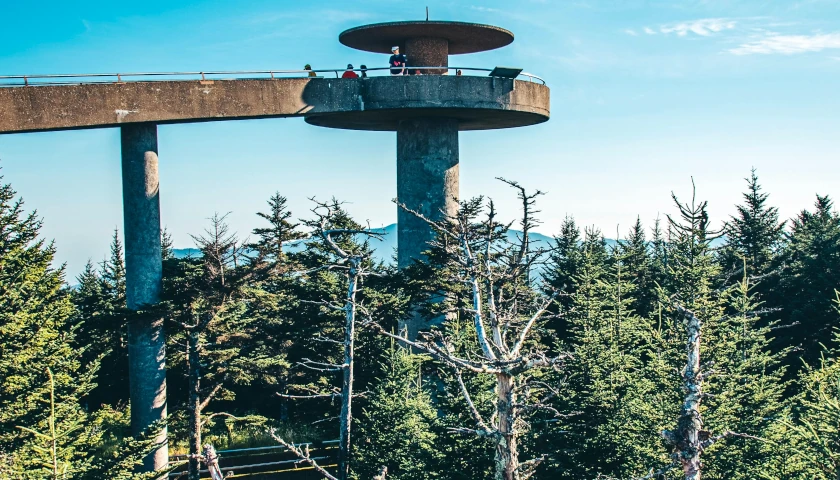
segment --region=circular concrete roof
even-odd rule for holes
[[[460,22],[438,21],[407,21],[405,22],[392,22],[366,25],[346,30],[339,35],[339,41],[346,46],[357,49],[377,53],[391,53],[391,47],[404,45],[406,39],[422,37],[443,38],[449,40],[449,54],[463,54],[480,52],[503,47],[513,42],[514,37],[513,33],[502,28],[488,25]]]

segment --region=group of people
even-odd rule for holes
[[[400,49],[397,45],[391,48],[392,54],[389,60],[389,67],[391,76],[408,75],[422,75],[421,70],[417,68],[412,69],[408,66],[406,55],[400,53]],[[341,77],[346,79],[363,78],[367,78],[367,65],[361,65],[357,74],[352,64],[348,64],[346,69]],[[308,63],[303,69],[309,71],[308,77],[315,77],[317,76]],[[461,70],[457,70],[456,75],[462,75]]]

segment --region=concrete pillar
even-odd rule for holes
[[[453,119],[425,118],[400,121],[397,130],[397,198],[399,202],[433,220],[442,219],[444,211],[447,215],[455,215],[458,209],[459,187],[459,162],[458,121]],[[428,243],[434,234],[427,223],[398,207],[398,267],[404,268],[412,264],[415,259],[422,259],[422,252],[428,249]],[[408,338],[414,339],[419,330],[427,328],[419,315],[412,315],[404,324]]]
[[[123,125],[121,129],[122,167],[123,188],[127,307],[132,310],[139,310],[159,302],[162,282],[161,235],[160,222],[157,141],[157,125],[149,123]],[[132,433],[136,435],[146,430],[149,425],[166,417],[165,340],[162,319],[141,314],[140,318],[132,318],[128,326],[129,375],[130,388]],[[165,429],[158,435],[160,447],[144,459],[144,471],[151,471],[165,468],[168,461],[167,433]]]
[[[441,66],[448,67],[449,45],[448,40],[440,38],[422,37],[410,38],[405,41],[405,53],[408,59],[408,66],[432,67]],[[421,74],[444,74],[445,69],[439,70],[421,70]]]

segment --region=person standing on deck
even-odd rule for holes
[[[400,54],[398,45],[391,48],[393,54],[392,55],[389,60],[390,71],[391,75],[405,75],[406,66],[407,60],[406,56]]]
[[[347,68],[343,74],[342,73],[342,78],[358,78],[358,76],[353,69],[354,68],[352,64],[347,64]]]

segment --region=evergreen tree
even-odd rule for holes
[[[219,416],[237,420],[237,416],[227,412],[206,413],[208,409],[223,400],[234,400],[233,384],[249,384],[255,376],[250,357],[255,319],[244,314],[251,269],[237,258],[241,256],[235,234],[231,234],[223,216],[216,214],[211,218],[210,225],[203,235],[193,237],[202,254],[199,259],[167,260],[162,298],[166,316],[177,329],[170,339],[173,348],[166,349],[174,356],[169,363],[170,371],[180,373],[186,378],[184,389],[172,389],[175,398],[181,397],[181,403],[188,414],[186,431],[190,452],[189,479],[199,480],[197,456],[202,452],[202,429],[212,425],[212,419]],[[254,417],[241,419],[251,423],[261,423],[262,419]]]
[[[88,362],[95,358],[103,356],[102,366],[97,379],[97,385],[87,399],[91,408],[98,408],[101,404],[115,405],[126,405],[129,399],[128,372],[127,327],[125,263],[122,244],[119,238],[119,232],[115,229],[110,248],[110,255],[101,265],[98,273],[89,261],[82,273],[77,277],[78,287],[71,296],[77,310],[78,321],[80,325],[77,335],[77,343],[86,346],[84,360]]]
[[[619,260],[624,266],[625,278],[633,282],[635,293],[632,306],[634,311],[642,317],[650,317],[656,310],[657,303],[656,284],[650,251],[643,226],[638,216],[636,221],[625,239],[618,242],[619,254]]]
[[[63,288],[63,268],[52,269],[55,247],[38,238],[41,223],[35,212],[25,213],[23,204],[9,184],[0,186],[0,320],[0,479],[32,479],[55,478],[70,479],[142,478],[131,473],[130,467],[148,450],[149,444],[141,441],[116,442],[121,452],[106,459],[95,455],[101,446],[102,437],[112,430],[101,422],[94,421],[82,406],[93,388],[100,358],[89,354],[77,336],[80,328],[79,315],[75,312],[68,290]],[[81,276],[83,289],[89,289],[90,298],[99,294],[94,268],[88,264]],[[99,474],[110,470],[109,476]],[[112,469],[127,471],[129,475]]]
[[[172,237],[165,226],[161,234],[161,254],[162,260],[167,260],[174,257],[174,253]]]
[[[705,202],[682,204],[673,196],[681,217],[669,217],[670,242],[666,246],[669,263],[668,274],[661,293],[668,317],[688,322],[688,332],[695,328],[699,337],[699,362],[689,369],[685,359],[685,335],[682,324],[666,319],[663,329],[667,333],[659,347],[652,343],[651,356],[666,359],[652,374],[662,382],[662,391],[670,392],[672,405],[683,404],[678,427],[665,437],[679,442],[673,446],[675,458],[696,466],[688,456],[700,454],[680,442],[679,435],[687,431],[689,423],[697,424],[692,418],[700,419],[700,435],[723,435],[715,440],[710,440],[702,450],[703,478],[736,479],[759,478],[766,462],[766,453],[757,440],[747,439],[727,432],[760,437],[769,430],[773,421],[783,413],[782,393],[784,389],[779,366],[779,355],[770,353],[768,341],[769,327],[760,327],[759,305],[749,280],[749,269],[742,267],[742,280],[729,289],[718,288],[714,281],[720,276],[720,266],[715,260],[711,242],[717,234],[711,230]],[[682,371],[685,384],[698,388],[701,395],[692,397],[677,390],[673,372],[668,376],[666,365]],[[691,318],[698,320],[692,328]]]
[[[791,232],[787,236],[787,245],[779,260],[782,266],[779,278],[772,286],[772,294],[767,297],[767,306],[780,309],[778,316],[781,326],[789,326],[780,333],[776,348],[795,347],[798,351],[795,356],[812,365],[819,360],[822,348],[820,343],[830,339],[832,330],[840,325],[832,303],[834,289],[840,285],[840,216],[833,208],[833,203],[828,196],[817,196],[814,212],[803,210],[792,222]],[[790,363],[793,371],[799,370],[801,363],[793,358]]]
[[[270,226],[254,228],[253,232],[258,238],[257,242],[248,245],[261,255],[277,264],[283,264],[285,258],[284,249],[292,242],[304,238],[303,234],[297,230],[299,224],[290,222],[292,215],[286,205],[288,199],[277,192],[268,200],[269,209],[268,213],[258,212],[257,215],[268,222]]]
[[[388,474],[386,478],[398,480],[413,480],[450,478],[441,446],[439,436],[442,429],[435,406],[430,395],[422,381],[421,366],[424,357],[410,354],[406,349],[396,348],[393,344],[382,357],[379,376],[376,380],[359,417],[355,445],[355,478],[367,479],[379,472],[381,466],[386,466]]]
[[[747,179],[748,189],[743,195],[744,203],[737,206],[737,216],[732,216],[726,223],[723,230],[725,243],[720,252],[720,261],[725,277],[731,280],[738,280],[743,269],[744,258],[752,276],[760,277],[768,273],[783,240],[784,222],[779,222],[778,208],[767,205],[768,193],[763,193],[754,168]]]
[[[572,304],[571,297],[574,293],[575,284],[574,279],[580,267],[581,257],[581,233],[572,216],[567,216],[562,223],[560,234],[554,238],[555,247],[549,258],[549,263],[543,277],[549,289],[560,293],[558,303],[564,312]]]
[[[638,381],[637,373],[642,366],[640,351],[646,323],[634,313],[635,293],[634,277],[628,267],[638,260],[619,246],[613,250],[609,262],[604,262],[597,248],[585,248],[580,272],[576,278],[574,302],[569,314],[572,354],[566,377],[562,382],[562,400],[559,409],[571,414],[556,425],[555,441],[559,441],[558,449],[564,453],[558,455],[551,469],[552,478],[595,478],[600,475],[621,478],[640,473],[657,458],[658,442],[651,429],[650,410],[639,409],[650,392],[645,391],[646,383]]]
[[[799,461],[800,476],[790,478],[804,478],[820,480],[835,480],[840,477],[840,356],[836,350],[826,351],[817,366],[804,369],[800,380],[802,390],[794,401],[793,418],[784,424],[794,433],[795,459]],[[835,344],[840,339],[835,338]]]
[[[48,368],[54,375],[54,391],[61,398],[81,399],[92,387],[96,366],[81,363],[82,349],[73,345],[75,331],[73,306],[67,293],[62,287],[64,268],[54,269],[50,266],[55,256],[55,247],[38,238],[41,223],[35,212],[25,214],[22,199],[15,200],[15,192],[9,184],[0,187],[0,295],[0,451],[9,457],[15,471],[24,476],[23,472],[33,472],[37,459],[25,454],[35,440],[15,426],[41,430],[48,423],[49,409],[44,407],[42,400],[49,397],[50,383],[45,379]],[[64,460],[71,462],[79,455],[72,448],[63,454]],[[78,414],[80,406],[76,405],[71,408]]]
[[[769,440],[777,440],[780,432],[773,425],[785,416],[783,396],[786,386],[783,378],[785,369],[780,366],[782,355],[786,352],[775,353],[770,350],[771,330],[758,313],[761,307],[751,282],[748,264],[743,259],[741,280],[726,291],[724,300],[730,314],[723,317],[715,329],[707,334],[705,355],[715,363],[708,368],[722,373],[709,375],[705,388],[711,393],[705,401],[709,414],[704,418],[709,430],[717,432],[731,431]],[[782,453],[768,448],[767,442],[738,437],[727,440],[727,445],[716,445],[709,449],[706,460],[709,467],[703,474],[710,478],[745,480],[758,478],[769,470],[767,460],[770,455]]]

